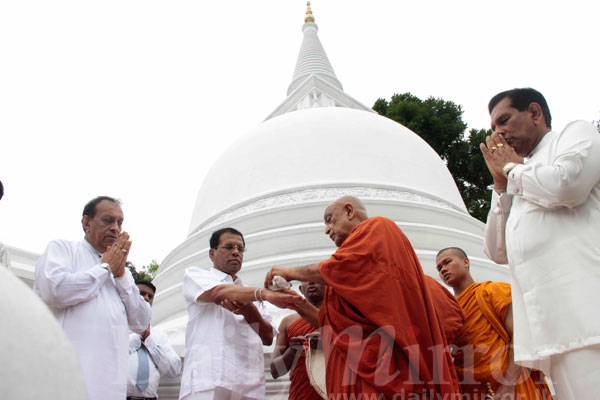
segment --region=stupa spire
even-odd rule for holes
[[[343,90],[342,86],[336,76],[318,36],[318,26],[314,23],[315,19],[311,9],[309,0],[307,3],[307,9],[305,17],[305,23],[302,28],[304,36],[291,83],[288,89],[288,95],[294,91],[308,76],[315,75],[325,80],[338,89]]]
[[[305,23],[309,23],[310,22],[314,23],[315,21],[312,11],[310,7],[310,1],[307,1],[307,8],[305,20]]]
[[[288,87],[286,99],[265,119],[270,119],[286,113],[309,108],[324,107],[344,107],[373,112],[372,109],[359,102],[344,92],[341,83],[337,78],[317,34],[318,28],[308,0],[303,28],[303,39],[291,83]]]

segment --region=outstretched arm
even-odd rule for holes
[[[298,314],[308,322],[312,327],[317,329],[319,328],[318,323],[318,319],[319,309],[311,304],[305,300],[302,304],[298,305],[291,306],[290,308],[298,312]]]
[[[197,301],[212,302],[220,305],[237,314],[243,315],[247,322],[257,333],[261,338],[264,345],[270,345],[273,340],[273,328],[271,324],[265,320],[260,312],[253,303],[255,301],[268,301],[281,308],[286,308],[296,303],[300,303],[303,299],[297,294],[275,292],[261,288],[253,288],[232,284],[222,284],[214,287],[198,296]]]
[[[320,274],[318,263],[305,266],[292,268],[288,268],[275,265],[267,274],[265,280],[265,287],[272,285],[274,275],[275,276],[280,276],[287,281],[297,280],[298,281],[305,281],[323,284],[327,284]]]

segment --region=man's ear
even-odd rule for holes
[[[213,261],[214,263],[215,254],[214,256],[215,251],[216,250],[211,248],[209,251],[209,256],[212,262]]]
[[[353,219],[355,215],[354,208],[352,205],[353,204],[345,204],[344,207],[344,213],[347,214],[349,220]]]
[[[470,267],[470,262],[468,258],[465,258],[464,260],[465,266],[468,270]]]
[[[86,235],[89,231],[90,227],[89,228],[90,222],[90,218],[88,215],[84,215],[82,218],[82,226]]]
[[[528,108],[528,112],[531,118],[535,125],[541,125],[546,126],[545,120],[541,107],[538,103],[534,102],[533,102],[529,104]]]

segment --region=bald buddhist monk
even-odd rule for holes
[[[296,280],[327,284],[324,301],[319,311],[318,318],[326,361],[326,385],[329,399],[407,399],[460,399],[460,393],[450,354],[445,349],[445,336],[420,264],[410,242],[393,221],[383,217],[368,218],[363,202],[354,197],[346,196],[338,199],[328,206],[324,214],[325,232],[338,246],[337,251],[327,260],[317,264],[294,268],[274,266],[266,276],[265,285],[271,285],[274,276],[280,276],[289,281]]]
[[[284,317],[280,325],[272,360],[270,366],[272,376],[276,379],[291,370],[290,377],[289,400],[321,400],[321,396],[313,388],[307,375],[304,346],[308,335],[316,331],[315,327],[298,313]],[[324,297],[325,285],[311,282],[303,282],[300,286],[300,290],[315,311],[321,306]],[[307,309],[306,305],[302,309]]]
[[[512,344],[513,329],[511,290],[509,283],[488,281],[477,284],[472,277],[469,269],[470,265],[468,257],[462,249],[455,247],[440,250],[436,258],[437,271],[444,282],[453,288],[456,298],[465,311],[466,321],[455,342],[457,350],[453,355],[456,368],[460,379],[463,396],[470,400],[475,399],[485,399],[487,394],[491,394],[493,399],[538,400],[553,399],[541,372],[520,367],[514,363]]]

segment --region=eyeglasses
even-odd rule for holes
[[[248,249],[244,247],[236,245],[226,244],[227,245],[217,246],[217,248],[221,248],[227,251],[231,251],[234,249],[235,249],[240,253],[242,254]]]

